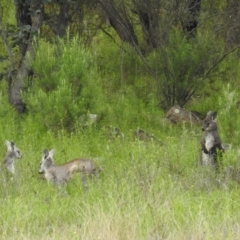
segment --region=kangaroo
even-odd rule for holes
[[[8,140],[5,141],[7,148],[7,152],[5,157],[2,162],[3,165],[5,165],[6,169],[14,175],[15,173],[14,162],[15,158],[22,158],[22,155],[20,150],[18,149],[13,141],[9,142]]]
[[[205,118],[202,130],[204,131],[201,142],[202,151],[201,162],[202,165],[207,165],[218,167],[217,151],[219,150],[223,153],[224,149],[222,146],[221,139],[219,135],[218,130],[217,124],[215,118],[217,116],[213,117],[211,110],[207,115],[206,120]]]
[[[210,112],[209,110],[204,120],[203,119],[203,123],[205,123],[212,120],[216,120],[217,116],[217,112],[214,112],[210,110]]]
[[[48,182],[52,182],[56,184],[58,186],[65,182],[66,183],[67,183],[75,172],[80,172],[80,175],[83,182],[84,187],[86,187],[86,174],[91,175],[96,175],[94,174],[99,173],[103,170],[99,167],[97,168],[93,160],[89,159],[75,159],[68,162],[62,165],[55,165],[53,157],[54,153],[54,149],[48,151],[48,149],[45,149],[42,154],[42,159],[40,164],[39,173],[40,174],[45,174],[45,178],[46,178]]]
[[[154,134],[150,133],[139,128],[137,128],[133,133],[133,135],[134,139],[138,139],[146,142],[150,141],[154,141],[161,144],[162,145],[163,145],[162,141],[156,137],[155,138]]]

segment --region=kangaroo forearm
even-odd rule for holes
[[[224,151],[224,149],[223,149],[221,144],[217,144],[213,145],[209,150],[209,153],[217,153],[217,149],[221,151]]]
[[[224,152],[224,147],[223,149],[221,142],[218,142],[214,144],[213,148],[218,148],[216,149],[223,150]]]
[[[201,143],[202,151],[205,151],[203,152],[208,153],[208,150],[206,149],[205,142],[202,141]]]

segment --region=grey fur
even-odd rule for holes
[[[2,163],[6,168],[7,170],[13,174],[15,174],[15,170],[14,163],[15,158],[22,158],[22,155],[20,150],[18,149],[13,141],[9,142],[8,140],[5,141],[7,148],[7,152],[5,157],[2,162]]]
[[[204,124],[202,129],[204,132],[201,142],[202,147],[201,160],[201,164],[206,166],[206,165],[218,167],[218,151],[222,151],[224,150],[222,146],[221,139],[218,132],[218,127],[216,121],[211,117],[205,119]]]
[[[44,173],[46,178],[48,182],[53,182],[58,186],[65,182],[68,182],[69,180],[75,172],[80,172],[80,175],[83,182],[86,186],[86,174],[90,175],[94,175],[98,170],[100,173],[101,169],[97,168],[93,160],[89,159],[75,159],[64,164],[60,165],[55,165],[53,157],[54,153],[54,149],[53,148],[50,152],[46,149],[45,149],[42,154],[42,159],[40,164],[39,173],[40,174]]]

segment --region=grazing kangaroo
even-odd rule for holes
[[[7,152],[5,157],[2,162],[3,165],[5,165],[6,169],[13,174],[15,173],[14,162],[15,158],[19,158],[19,160],[22,156],[21,151],[18,149],[13,141],[9,142],[8,140],[5,141],[7,148]]]
[[[155,141],[157,143],[161,143],[159,144],[163,145],[162,141],[156,137],[155,138],[154,134],[147,132],[139,128],[137,128],[133,133],[133,135],[134,139],[138,139],[146,142],[151,141]]]
[[[49,182],[53,182],[58,186],[63,183],[69,181],[69,180],[72,176],[74,172],[80,172],[80,175],[83,182],[84,187],[86,187],[86,174],[90,175],[94,175],[101,172],[103,170],[99,167],[96,167],[96,166],[93,160],[89,159],[75,159],[66,163],[62,165],[56,165],[55,166],[53,157],[54,153],[54,148],[50,151],[47,150],[49,149],[45,149],[42,154],[42,159],[40,164],[39,173],[40,174],[44,173],[45,177],[48,181]]]
[[[211,111],[209,111],[204,121],[203,127],[202,129],[204,132],[201,142],[202,149],[201,162],[202,165],[209,165],[218,168],[218,162],[217,155],[218,155],[217,151],[224,151],[224,149],[222,146],[221,139],[219,135],[216,120],[215,121],[216,115]]]

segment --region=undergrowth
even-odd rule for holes
[[[122,130],[123,134],[114,138],[110,138],[106,129],[93,126],[89,128],[76,127],[74,132],[63,130],[56,132],[38,130],[33,117],[28,117],[18,120],[14,111],[9,108],[7,118],[1,118],[1,135],[0,135],[2,159],[6,150],[4,143],[6,139],[13,140],[23,153],[23,158],[16,161],[16,175],[12,180],[6,181],[2,178],[0,194],[1,207],[0,230],[3,239],[14,239],[17,235],[19,239],[125,239],[177,239],[213,239],[236,239],[239,233],[239,220],[240,206],[238,202],[239,184],[233,181],[227,181],[224,172],[224,168],[238,163],[237,145],[224,154],[223,170],[217,175],[209,169],[200,168],[199,163],[201,131],[200,127],[180,125],[174,126],[167,124],[159,115],[159,122],[153,125],[145,123],[145,129],[152,132],[161,139],[163,145],[153,141],[144,142],[133,138],[134,123],[129,128],[125,126]],[[41,158],[41,153],[44,148],[54,148],[56,152],[55,157],[56,164],[60,164],[77,157],[89,157],[94,159],[104,170],[101,176],[98,180],[89,179],[88,191],[84,191],[78,174],[71,179],[68,185],[58,189],[47,183],[42,176],[38,174],[38,169]],[[227,125],[227,116],[224,111],[219,113],[218,119],[222,136],[227,136],[224,126]],[[132,117],[130,113],[127,117]]]

